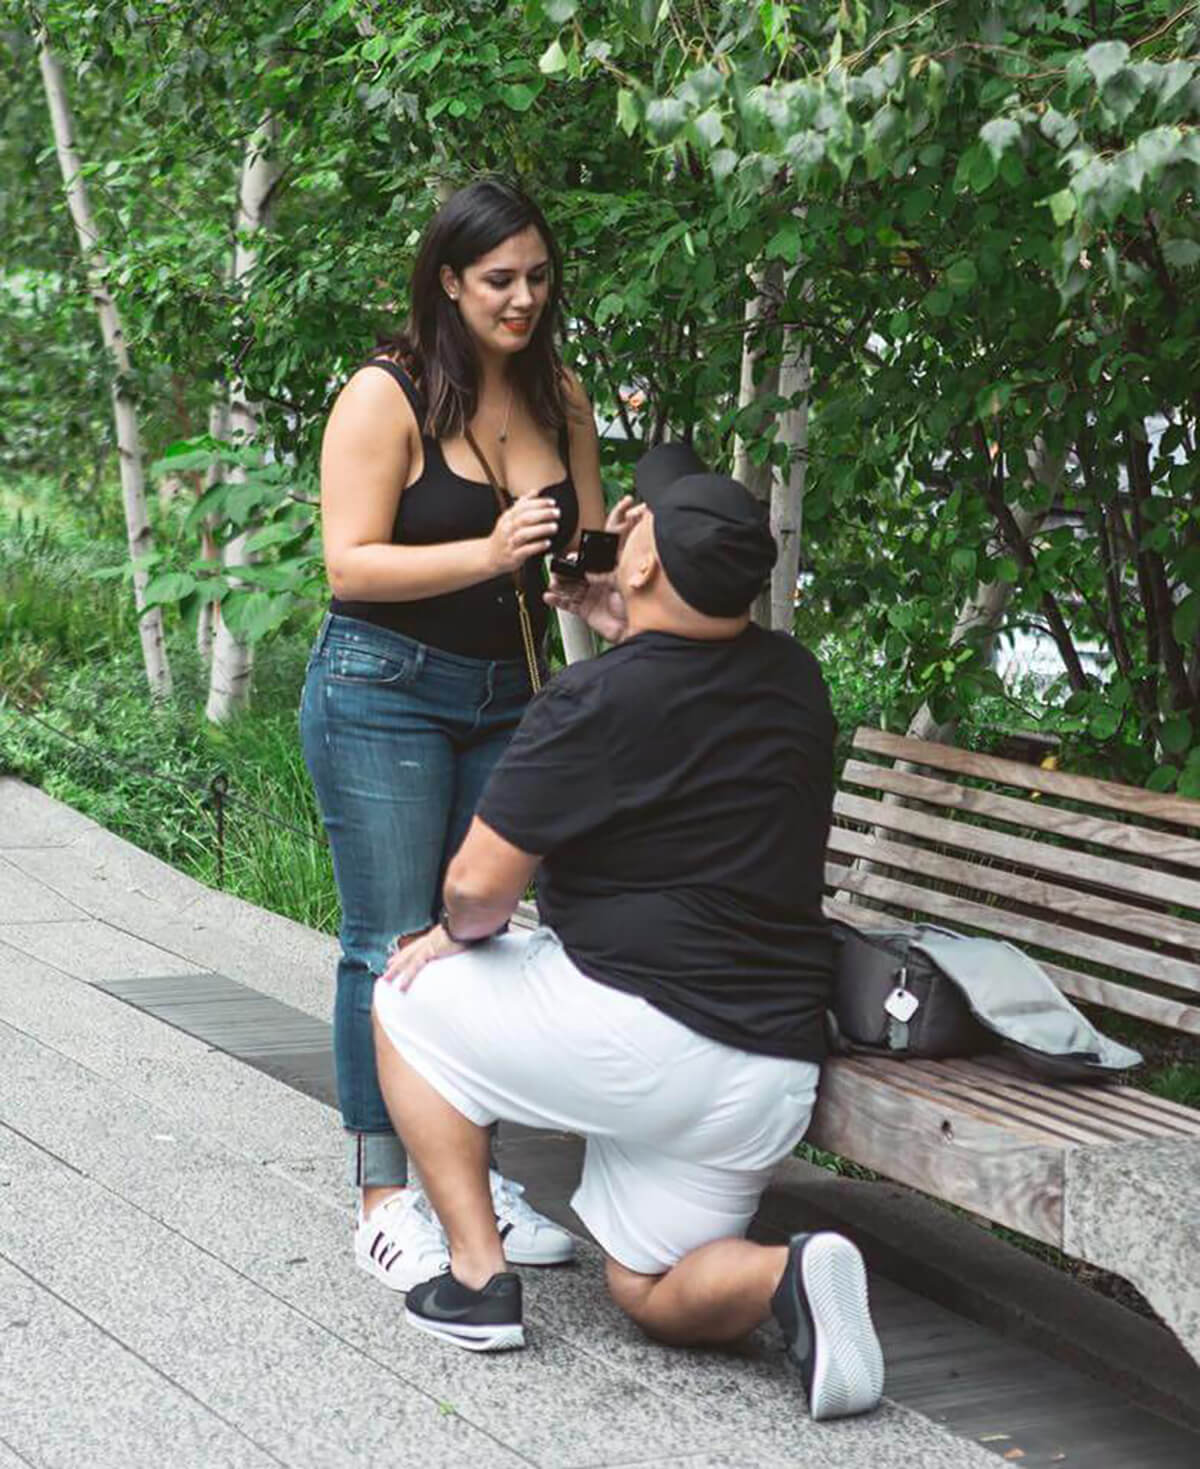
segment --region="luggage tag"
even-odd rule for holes
[[[916,995],[906,987],[906,971],[902,969],[897,987],[890,992],[884,1002],[885,1012],[901,1025],[907,1025],[919,1007],[920,1001]]]

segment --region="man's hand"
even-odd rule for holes
[[[620,643],[627,630],[627,616],[624,600],[617,586],[615,576],[611,574],[590,574],[583,580],[569,580],[553,576],[544,597],[547,604],[580,617],[600,636],[610,643]],[[620,535],[623,542],[634,506],[633,498],[627,495],[615,506],[606,519],[605,530]]]
[[[402,940],[390,959],[387,967],[381,977],[385,982],[395,984],[401,991],[407,991],[418,973],[431,962],[463,952],[465,946],[451,940],[440,924],[423,933]]]

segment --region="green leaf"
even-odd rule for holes
[[[799,260],[801,252],[801,235],[799,223],[795,218],[787,218],[768,243],[765,252],[768,258],[783,260],[793,265]]]
[[[1177,787],[1178,794],[1190,799],[1200,799],[1200,768],[1189,766],[1178,776]]]
[[[1200,243],[1190,239],[1177,238],[1163,241],[1161,248],[1164,261],[1169,267],[1177,269],[1188,269],[1200,262]]]
[[[1200,628],[1200,592],[1192,591],[1175,607],[1172,618],[1172,631],[1177,641],[1182,644],[1190,644]]]
[[[1107,41],[1097,43],[1090,47],[1084,55],[1084,63],[1095,80],[1097,87],[1101,88],[1122,68],[1128,63],[1130,55],[1129,45],[1121,41]]]
[[[996,164],[1009,149],[1017,144],[1021,136],[1021,125],[1009,118],[996,118],[985,124],[980,131],[980,139]]]
[[[965,257],[961,257],[949,265],[945,273],[945,282],[956,295],[963,295],[970,291],[978,281],[978,271],[972,259]]]
[[[1003,555],[996,560],[995,567],[996,580],[1008,584],[1015,584],[1019,581],[1020,573],[1020,567],[1015,558],[1009,555]]]
[[[146,586],[144,595],[147,606],[177,602],[195,590],[196,580],[189,572],[166,572],[152,578]]]
[[[1160,730],[1160,743],[1167,754],[1180,755],[1192,745],[1192,727],[1190,719],[1184,714],[1177,714],[1163,721]]]
[[[546,49],[538,61],[538,68],[543,74],[551,75],[566,69],[567,65],[567,57],[557,37]]]
[[[547,18],[556,25],[564,25],[575,16],[578,8],[578,0],[544,0],[544,10]]]
[[[535,88],[525,84],[501,85],[499,92],[502,101],[512,110],[519,113],[527,111],[537,98],[538,92]]]
[[[1073,191],[1069,188],[1065,188],[1049,196],[1041,202],[1049,207],[1055,225],[1061,228],[1073,217],[1076,211],[1076,201]]]
[[[618,125],[627,136],[631,136],[636,129],[639,119],[639,108],[637,99],[633,91],[623,88],[618,91],[616,113]]]
[[[1157,767],[1146,781],[1146,788],[1156,793],[1166,793],[1174,788],[1180,772],[1174,765],[1165,764]]]
[[[996,175],[996,160],[989,148],[978,146],[970,150],[971,160],[968,168],[967,179],[970,189],[976,193],[982,193],[994,182]]]
[[[1107,704],[1102,704],[1092,713],[1088,726],[1089,732],[1093,738],[1103,741],[1109,740],[1115,736],[1120,727],[1122,720],[1121,711]]]
[[[688,110],[686,105],[680,98],[670,97],[668,98],[655,98],[647,104],[645,117],[647,131],[656,142],[662,143],[672,140],[686,124],[688,119]]]

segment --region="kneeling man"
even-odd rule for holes
[[[881,1397],[883,1370],[859,1251],[836,1233],[797,1235],[786,1248],[754,1245],[743,1238],[773,1168],[804,1136],[815,1100],[833,962],[831,936],[820,905],[832,795],[833,718],[816,660],[798,643],[754,626],[748,612],[776,557],[761,507],[738,482],[705,472],[688,448],[657,448],[639,465],[640,506],[623,502],[609,521],[624,537],[615,575],[548,598],[578,611],[617,646],[558,675],[530,706],[447,875],[441,924],[399,952],[375,990],[376,1033],[383,1095],[450,1241],[450,1270],[407,1293],[409,1322],[475,1351],[524,1345],[520,1278],[507,1271],[488,1189],[488,1127],[498,1118],[582,1134],[587,1150],[574,1207],[604,1250],[612,1298],[650,1335],[670,1344],[721,1344],[743,1337],[773,1312],[803,1373],[814,1418],[869,1411]],[[542,929],[498,937],[536,870]]]

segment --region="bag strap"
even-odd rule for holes
[[[542,683],[537,657],[536,644],[527,602],[522,572],[518,569],[511,572],[516,597],[523,648],[532,690],[536,693],[540,691]],[[513,497],[507,489],[502,486],[468,425],[464,425],[464,437],[483,469],[496,498],[498,516],[503,514],[513,504]]]

